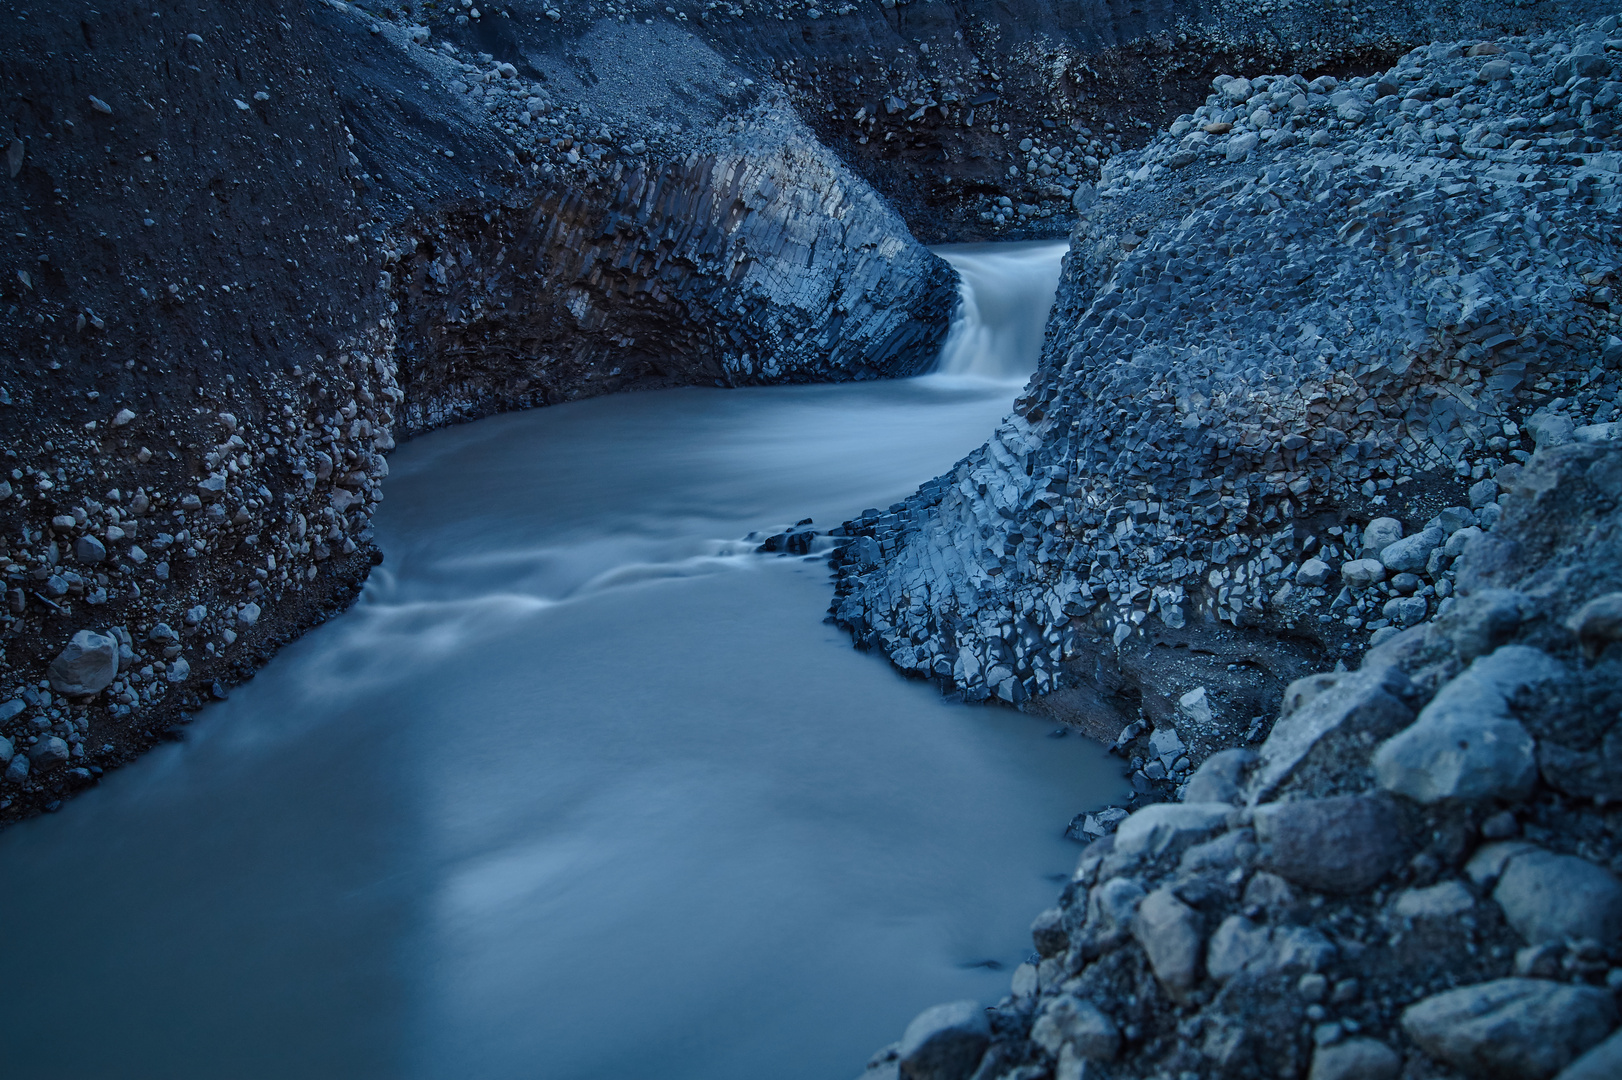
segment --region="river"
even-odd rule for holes
[[[420,438],[396,450],[376,533],[386,557],[353,609],[286,648],[255,680],[199,714],[182,743],[162,746],[61,810],[0,834],[1,1075],[24,1078],[545,1078],[549,1080],[847,1080],[923,1006],[966,996],[994,1002],[1029,949],[1028,920],[1053,899],[1079,850],[1060,835],[1071,814],[1123,794],[1119,768],[1096,746],[1011,710],[949,703],[932,686],[902,678],[823,619],[831,594],[824,560],[757,555],[743,538],[812,517],[821,528],[901,498],[985,439],[1033,367],[1063,245],[947,251],[965,278],[965,299],[937,375],[888,383],[629,394],[489,419]]]

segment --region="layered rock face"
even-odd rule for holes
[[[527,205],[450,216],[430,238],[407,237],[408,254],[386,258],[408,327],[399,347],[408,397],[404,426],[413,431],[499,408],[520,407],[622,389],[709,381],[724,386],[916,374],[932,363],[955,297],[952,271],[909,238],[880,198],[849,173],[785,108],[762,107],[735,128],[677,162],[616,168],[598,194],[553,186]]]
[[[1361,78],[1222,80],[1206,106],[1109,171],[1074,236],[1039,370],[1017,410],[985,446],[905,502],[851,524],[834,614],[907,671],[941,679],[970,699],[1045,700],[1040,707],[1083,722],[1109,742],[1175,724],[1194,755],[1265,733],[1264,715],[1305,666],[1356,654],[1372,635],[1423,622],[1453,591],[1451,563],[1471,537],[1493,526],[1499,496],[1540,439],[1609,440],[1622,349],[1611,301],[1619,208],[1612,107],[1618,100],[1607,21],[1571,36],[1417,50],[1384,75]]]

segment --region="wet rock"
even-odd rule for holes
[[[1194,910],[1177,898],[1170,888],[1163,887],[1152,892],[1139,904],[1132,926],[1133,934],[1148,956],[1151,967],[1168,996],[1177,1001],[1185,1000],[1194,987],[1198,976],[1202,941],[1198,917]]]
[[[1330,1045],[1316,1047],[1308,1080],[1394,1080],[1400,1074],[1403,1062],[1401,1056],[1384,1043],[1374,1038],[1352,1038]]]
[[[105,689],[118,674],[118,643],[112,636],[89,630],[79,630],[48,667],[48,676],[53,690],[71,697],[95,695]]]
[[[1507,921],[1530,944],[1569,939],[1591,939],[1610,945],[1622,940],[1622,881],[1608,870],[1582,858],[1534,848],[1511,855],[1499,875],[1492,896],[1503,910]]]
[[[899,1075],[904,1080],[966,1080],[974,1072],[990,1040],[990,1026],[983,1009],[975,1001],[965,1000],[932,1007],[919,1014],[908,1026],[898,1047]]]
[[[1120,1033],[1114,1021],[1094,1004],[1066,993],[1051,999],[1044,1005],[1031,1030],[1031,1040],[1057,1059],[1067,1048],[1076,1059],[1084,1060],[1110,1061],[1114,1059],[1120,1046]]]
[[[1586,986],[1572,986],[1545,980],[1506,978],[1451,990],[1427,998],[1404,1010],[1401,1027],[1427,1054],[1468,1075],[1504,1080],[1546,1080],[1603,1039],[1616,1024],[1617,1008],[1609,993]]]
[[[1343,893],[1359,892],[1373,886],[1398,865],[1405,854],[1405,842],[1398,815],[1388,800],[1374,797],[1350,796],[1268,804],[1256,808],[1254,821],[1262,865],[1294,883],[1320,891]]]

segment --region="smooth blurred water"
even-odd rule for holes
[[[396,451],[377,533],[387,556],[356,608],[289,647],[250,684],[199,715],[183,744],[163,746],[63,809],[0,835],[0,1075],[10,1078],[462,1078],[843,1080],[925,1005],[962,997],[996,1000],[1029,947],[1028,920],[1051,901],[1077,853],[1059,834],[1073,813],[1121,794],[1121,778],[1099,748],[1008,710],[950,704],[821,621],[831,597],[824,562],[758,555],[737,538],[813,515],[821,526],[900,498],[983,440],[1020,384],[942,375],[893,383],[627,395],[505,416],[426,436]]]
[[[1063,240],[992,244],[954,245],[935,249],[952,263],[960,275],[959,306],[936,368],[941,373],[1024,381],[1034,369],[1049,312],[1054,302],[1061,264],[1069,243]]]

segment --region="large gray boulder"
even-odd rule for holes
[[[931,1007],[918,1015],[907,1027],[898,1049],[899,1075],[904,1080],[966,1080],[974,1072],[990,1041],[990,1026],[983,1010],[976,1001],[964,1000]]]
[[[1507,921],[1530,945],[1573,938],[1590,938],[1612,946],[1622,937],[1622,882],[1610,871],[1584,859],[1533,848],[1510,858],[1499,876],[1493,897],[1503,910]]]
[[[1411,726],[1384,742],[1374,756],[1375,773],[1383,788],[1425,804],[1454,799],[1520,797],[1530,790],[1537,776],[1535,745],[1527,731],[1510,713],[1510,698],[1523,689],[1563,677],[1566,669],[1557,661],[1531,646],[1507,645],[1478,660],[1440,690]]]
[[[1254,824],[1260,849],[1260,863],[1291,882],[1320,891],[1340,893],[1360,892],[1373,886],[1400,863],[1406,851],[1397,811],[1386,798],[1350,796],[1262,805],[1255,809]]]
[[[1616,1025],[1617,1009],[1611,994],[1594,988],[1537,979],[1506,978],[1439,993],[1410,1006],[1402,1015],[1402,1028],[1426,1053],[1469,1076],[1495,1080],[1546,1080],[1607,1036]]]
[[[49,666],[47,673],[52,689],[59,693],[72,697],[93,695],[101,692],[113,681],[118,671],[118,642],[111,636],[86,629],[77,632]]]

